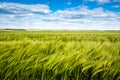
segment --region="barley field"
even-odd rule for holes
[[[5,30],[0,30],[0,80],[120,80],[120,31],[64,31],[33,31]]]

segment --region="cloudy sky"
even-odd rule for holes
[[[120,0],[0,0],[0,28],[7,28],[26,29],[54,29],[75,30],[120,30]]]

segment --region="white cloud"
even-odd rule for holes
[[[120,8],[120,5],[113,5],[112,8]]]
[[[116,2],[120,2],[120,0],[84,0],[84,1],[97,2],[101,4],[105,3]]]
[[[48,6],[43,4],[30,5],[15,3],[0,3],[0,11],[1,9],[4,13],[4,15],[6,11],[6,13],[9,12],[7,13],[11,12],[11,14],[21,14],[34,13],[42,14],[46,14],[50,13],[49,7]]]
[[[85,1],[96,2],[100,4],[108,3],[112,1],[109,0],[83,0]]]
[[[29,5],[14,3],[0,3],[0,11],[1,9],[0,16],[0,28],[16,28],[33,29],[89,29],[93,30],[96,29],[100,30],[109,29],[120,29],[120,12],[114,13],[116,12],[105,11],[100,7],[101,8],[96,8],[92,10],[89,10],[87,6],[82,6],[84,7],[79,6],[75,8],[72,8],[64,10],[60,10],[51,13],[51,11],[47,5],[43,5],[39,4],[35,5]],[[38,12],[40,13],[37,13]]]
[[[109,0],[98,0],[99,3],[109,3],[111,1]]]
[[[120,2],[120,0],[113,0],[113,2]]]
[[[55,13],[55,15],[59,16],[59,21],[69,24],[68,26],[73,26],[73,29],[75,25],[75,28],[78,27],[78,29],[119,29],[120,23],[119,24],[120,19],[119,15],[120,13],[114,13],[109,11],[105,11],[105,13],[102,8],[98,8],[91,10],[87,9],[87,7],[83,7],[76,10],[77,9],[70,9],[62,11],[62,9],[60,12],[60,10]]]
[[[73,4],[70,2],[65,3],[68,5],[69,5]]]

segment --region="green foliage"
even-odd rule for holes
[[[0,80],[119,80],[120,78],[120,32],[118,31],[2,31],[1,29],[0,34]]]

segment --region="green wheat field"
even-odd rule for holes
[[[0,30],[0,80],[120,80],[120,31],[64,31],[66,30],[60,31],[52,31],[48,30],[36,31],[13,30],[12,30]]]

